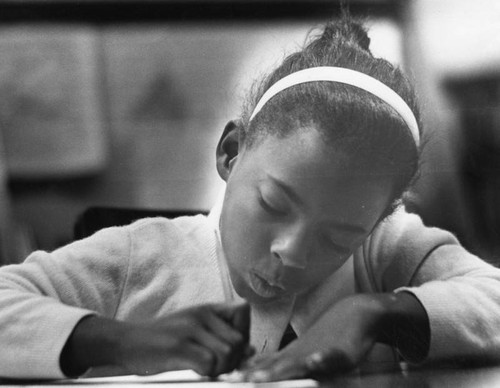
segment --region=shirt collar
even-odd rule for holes
[[[220,220],[225,193],[225,190],[222,190],[218,195],[215,202],[208,215],[208,221],[212,224],[218,235],[220,238]]]
[[[267,304],[259,305],[251,305],[251,321],[250,342],[256,348],[259,353],[278,350],[279,344],[286,326],[290,320],[292,314],[295,298],[292,298]],[[210,211],[208,216],[208,220],[214,228],[217,237],[219,265],[224,273],[225,289],[226,296],[232,301],[242,302],[243,300],[236,292],[233,287],[230,280],[226,259],[222,248],[220,232],[220,218],[226,190],[222,190],[217,197],[214,205]]]

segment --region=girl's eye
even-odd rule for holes
[[[325,238],[326,242],[330,248],[331,247],[336,252],[340,254],[347,254],[350,250],[350,248],[349,248],[344,245],[337,242],[329,235],[326,235]]]
[[[261,197],[259,197],[259,202],[262,208],[268,213],[272,215],[279,216],[283,216],[287,214],[286,210],[271,204],[265,200]]]

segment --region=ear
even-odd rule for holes
[[[222,135],[217,146],[216,154],[217,168],[220,177],[225,181],[228,179],[233,163],[239,152],[240,146],[239,130],[240,124],[238,121],[229,121],[225,127]]]

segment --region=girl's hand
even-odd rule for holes
[[[244,372],[245,380],[256,381],[268,381],[298,378],[321,372],[335,373],[352,369],[359,363],[372,347],[375,342],[376,338],[373,328],[383,310],[372,296],[361,294],[340,301],[321,316],[308,331],[281,351],[268,357],[261,358],[249,363],[248,370]]]
[[[359,294],[344,299],[325,312],[306,333],[283,350],[273,355],[250,360],[242,374],[245,380],[259,382],[298,378],[307,376],[318,377],[346,372],[357,367],[377,341],[403,348],[408,354],[418,358],[425,357],[428,347],[428,320],[425,311],[413,294],[402,292],[397,294]]]
[[[80,373],[91,366],[113,365],[122,367],[126,373],[142,375],[159,373],[170,370],[191,369],[202,375],[214,376],[231,371],[239,365],[248,353],[249,306],[245,304],[240,306],[206,305],[179,311],[166,317],[163,321],[152,324],[133,324],[94,317],[84,318],[76,327],[61,356],[62,371],[71,376],[72,372]]]
[[[208,305],[177,312],[167,317],[164,322],[150,325],[131,327],[128,331],[119,349],[119,363],[131,373],[140,375],[156,373],[169,370],[188,369],[194,369],[198,374],[213,376],[228,372],[239,366],[246,354],[248,344],[249,310],[248,305],[235,307]]]

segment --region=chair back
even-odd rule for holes
[[[86,209],[83,213],[79,215],[74,227],[74,239],[81,239],[89,236],[99,230],[107,227],[127,225],[139,219],[149,217],[158,217],[175,218],[181,216],[187,216],[201,214],[208,214],[207,210],[183,209],[177,209],[173,210],[159,209],[132,208],[118,207],[94,206]]]

